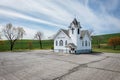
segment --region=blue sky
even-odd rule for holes
[[[61,28],[67,29],[69,25],[76,16],[78,22],[79,20],[83,30],[84,29],[93,30],[93,34],[97,35],[102,34],[116,33],[120,32],[120,0],[1,0],[0,3],[0,31],[7,23],[11,23],[15,26],[20,26],[24,28],[26,32],[26,34],[24,37],[24,38],[33,39],[35,32],[40,31],[44,33],[45,38],[46,38],[54,34]]]

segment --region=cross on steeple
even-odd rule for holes
[[[70,29],[72,30],[72,34],[74,34],[74,28]]]

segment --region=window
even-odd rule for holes
[[[58,46],[58,41],[56,41],[56,46]]]
[[[85,42],[85,46],[87,46],[87,39]]]
[[[59,46],[63,46],[63,40],[60,40],[59,42]]]
[[[72,34],[74,34],[74,28],[72,28]]]
[[[65,45],[67,45],[67,39],[65,42]]]
[[[78,28],[78,30],[78,35],[80,32]]]
[[[82,41],[82,46],[84,46],[84,41]]]

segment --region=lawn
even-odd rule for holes
[[[120,53],[120,50],[107,49],[99,48],[101,49],[97,48],[93,48],[93,50],[92,48],[93,52],[103,52],[116,53]]]
[[[40,49],[39,41],[37,40],[18,40],[15,44],[13,50],[31,50],[32,48],[32,50],[36,49]],[[41,49],[53,49],[53,40],[42,40],[42,44],[43,48]],[[9,51],[10,49],[10,47],[8,46],[10,46],[8,41],[6,39],[4,42],[3,40],[0,44],[0,51]]]

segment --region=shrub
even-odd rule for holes
[[[120,45],[120,37],[113,37],[108,40],[108,45],[113,46],[113,49],[117,48],[115,47],[119,45]]]

